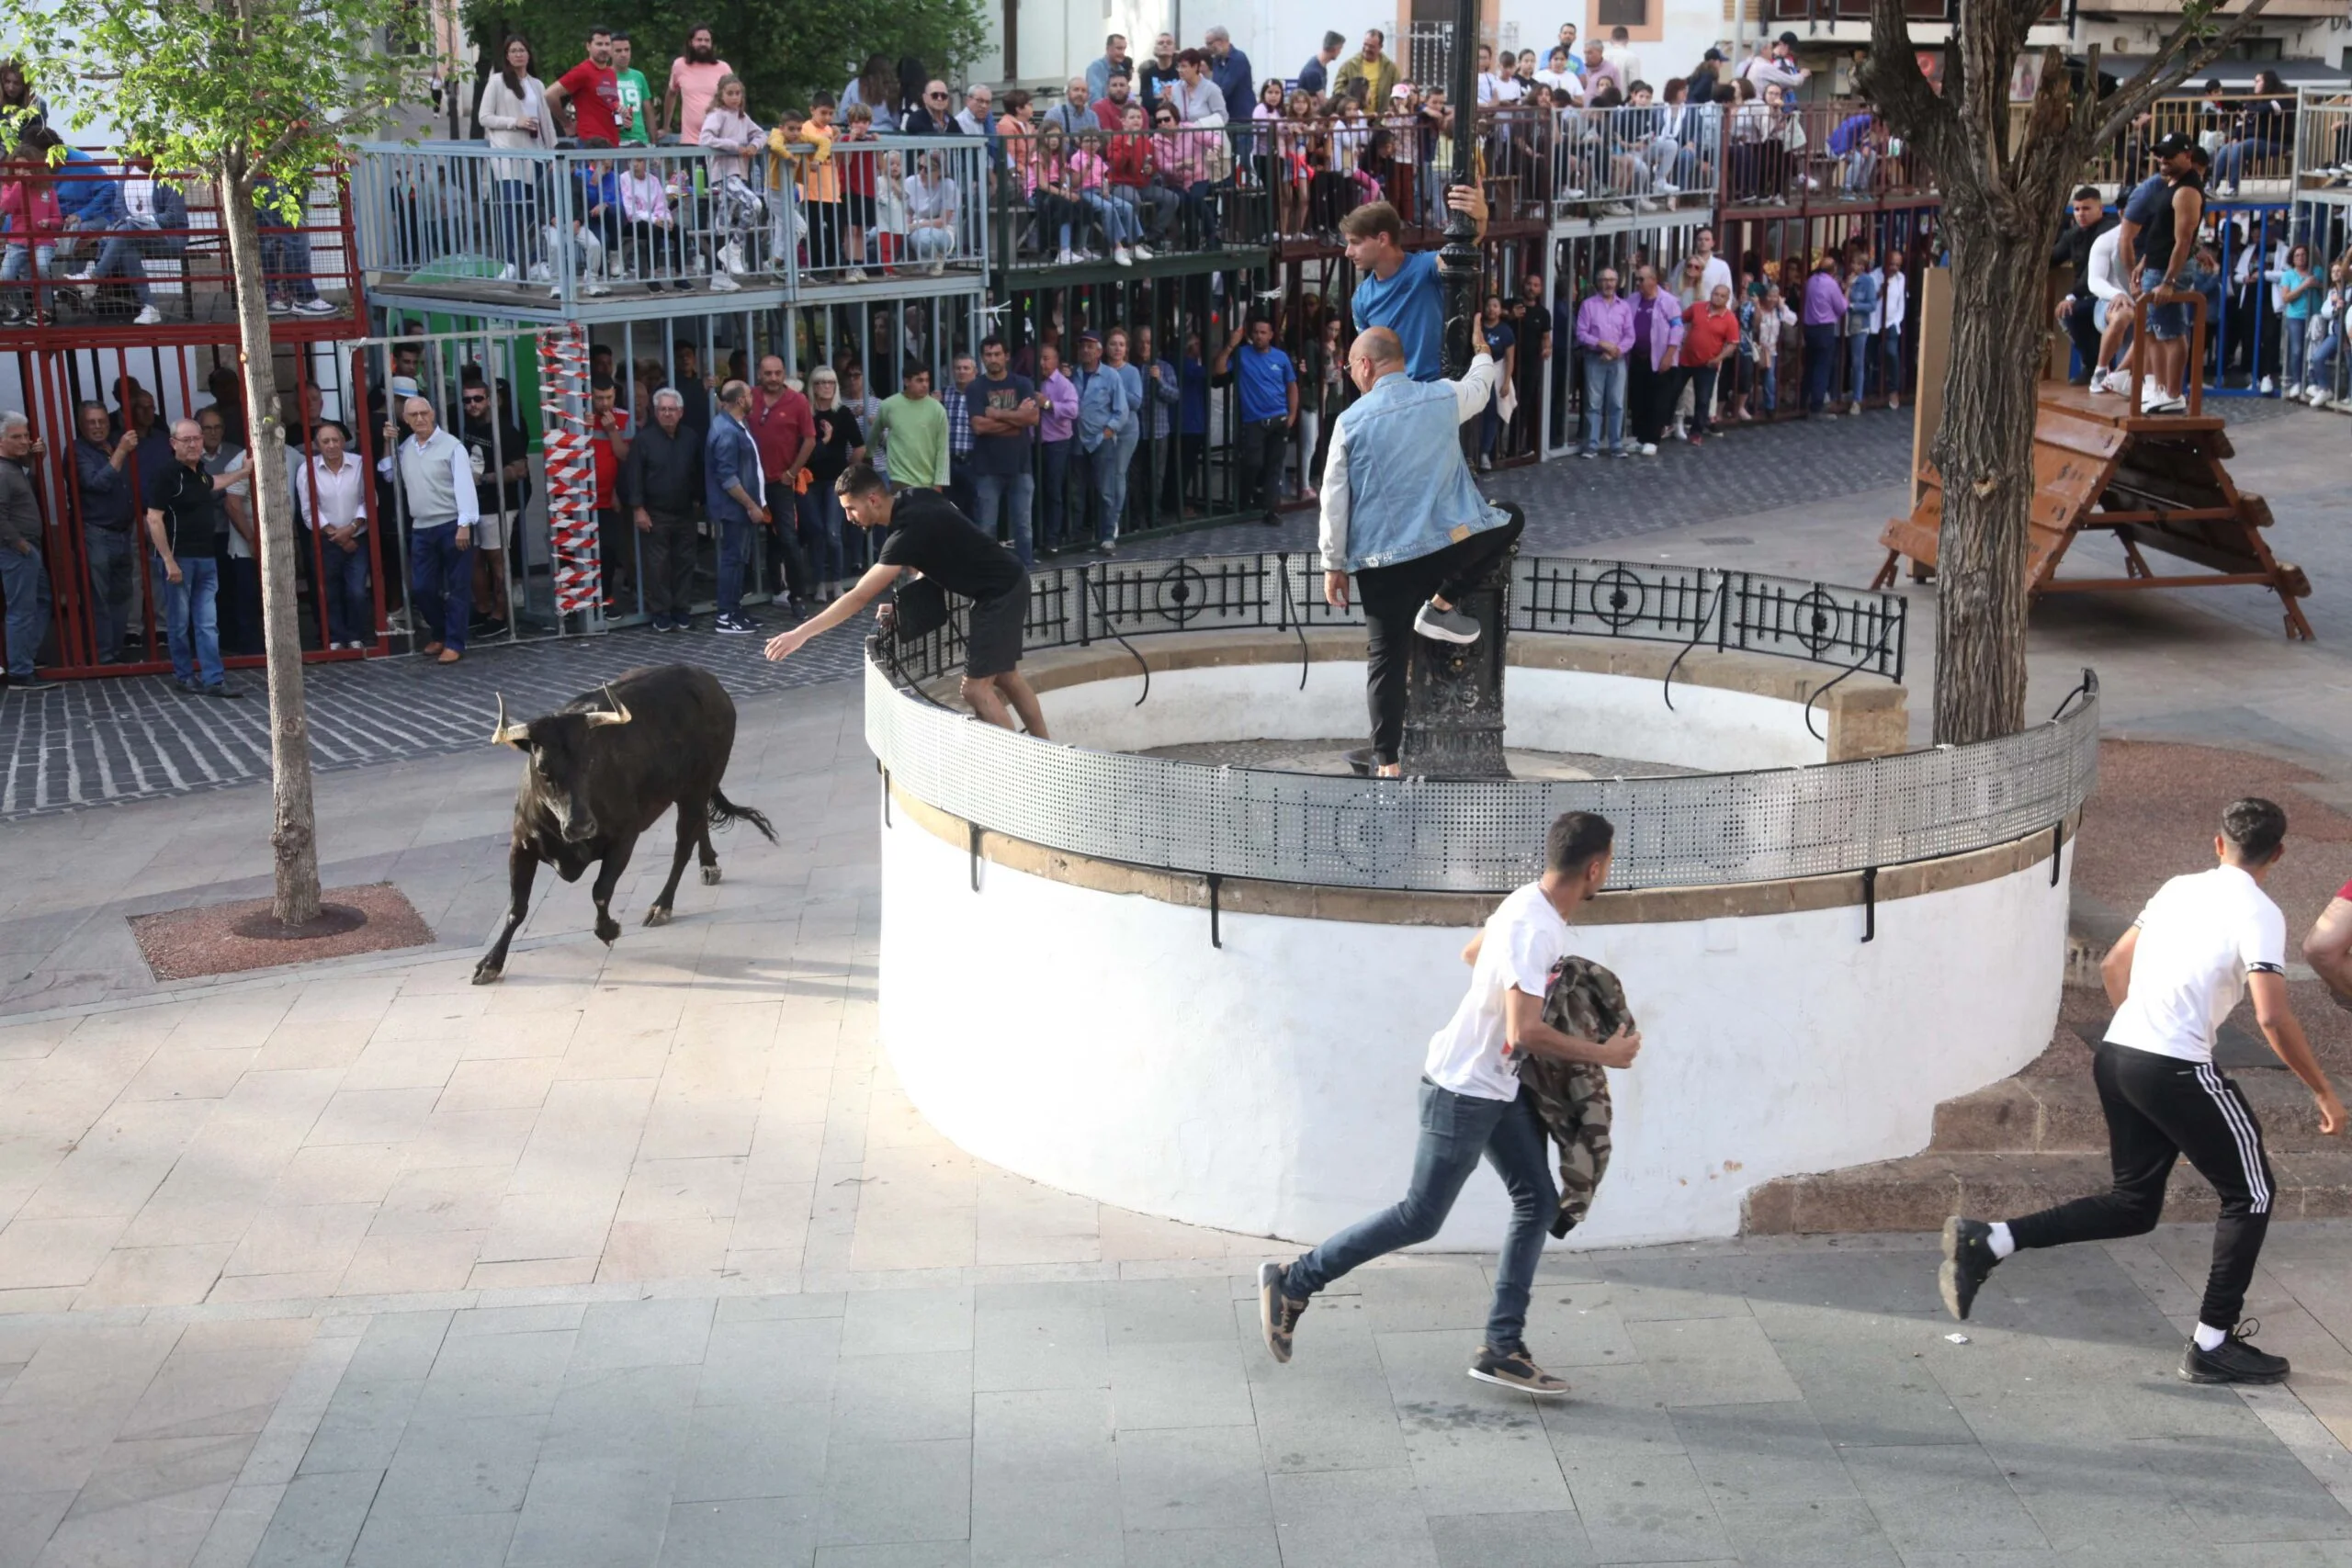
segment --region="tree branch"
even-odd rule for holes
[[[2269,0],[2245,0],[2245,9],[2229,16],[2226,21],[2198,47],[2180,53],[2190,39],[2210,23],[2212,10],[2192,1],[2184,17],[2161,43],[2148,63],[2107,101],[2113,105],[2089,141],[2094,147],[2121,134],[2139,115],[2162,96],[2218,58],[2252,27]],[[2095,76],[2089,89],[2095,93]]]
[[[1953,178],[1947,167],[1965,161],[1958,156],[1959,118],[1951,104],[1939,95],[1919,69],[1902,0],[1871,0],[1871,45],[1858,84],[1899,136],[1917,147],[1941,178]]]

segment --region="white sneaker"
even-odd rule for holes
[[[511,283],[518,281],[518,273],[514,264],[508,263],[502,267],[495,280],[503,283]]]
[[[2314,408],[2322,407],[2329,400],[2324,389],[2313,389],[2308,395],[2309,405]]]
[[[867,281],[867,274],[860,266],[852,266],[844,273],[844,281],[853,284],[861,284]]]
[[[1078,259],[1074,251],[1070,247],[1065,246],[1059,249],[1056,255],[1056,265],[1066,266],[1076,265]]]
[[[1862,411],[1862,406],[1859,399],[1849,401],[1849,414],[1852,417],[1858,417]]]
[[[720,268],[729,274],[751,270],[742,254],[739,243],[731,242],[721,247],[718,257]]]
[[[1654,193],[1665,197],[1676,197],[1681,194],[1681,187],[1669,182],[1658,181],[1654,186]]]
[[[2143,410],[2151,407],[2156,402],[2164,400],[2166,395],[2153,378],[2143,378],[2141,399],[2141,403]]]
[[[2170,395],[2144,406],[2143,412],[2154,414],[2185,413],[2188,409],[2185,397],[2178,395]]]
[[[1645,457],[1654,457],[1657,455],[1658,447],[1655,443],[1645,442],[1640,444],[1637,448],[1639,455]]]
[[[740,291],[741,286],[731,276],[722,270],[713,274],[709,281],[711,291],[726,293]]]
[[[1153,253],[1143,243],[1139,242],[1133,244],[1130,248],[1130,254],[1135,259],[1143,260],[1152,259]]]
[[[2274,378],[2266,375],[2260,379],[2259,389],[2261,395],[2271,395],[2274,390]],[[2291,388],[2288,395],[2292,396]]]
[[[78,284],[89,284],[96,281],[95,263],[66,275],[67,281]]]
[[[944,275],[945,268],[944,261],[934,260],[930,265],[927,275],[936,277]]]
[[[159,324],[163,320],[160,310],[150,303],[142,307],[134,318],[134,324],[144,325]]]
[[[550,281],[553,276],[549,264],[544,260],[532,263],[526,276],[529,281],[537,283],[543,283]]]
[[[1123,266],[1132,266],[1134,258],[1131,252],[1126,246],[1121,245],[1114,249],[1113,259],[1116,265]]]

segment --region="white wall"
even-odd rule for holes
[[[1509,666],[1506,674],[1507,745],[1522,750],[1586,752],[1716,771],[1791,767],[1823,762],[1827,748],[1806,730],[1801,704],[1677,682],[1669,712],[1657,679]],[[1307,665],[1307,687],[1301,691],[1296,662],[1154,671],[1148,699],[1137,707],[1142,678],[1123,676],[1046,692],[1041,698],[1057,740],[1108,751],[1223,739],[1309,739],[1358,735],[1364,726],[1364,664],[1329,660]],[[1816,711],[1813,721],[1826,736],[1827,716]]]
[[[948,1137],[970,1153],[1032,1179],[1148,1213],[1307,1243],[1400,1197],[1414,1151],[1417,1083],[1427,1042],[1461,997],[1463,930],[1224,915],[1222,950],[1210,946],[1207,911],[1088,890],[988,864],[975,894],[967,853],[899,814],[884,831],[879,1022],[883,1043],[911,1100]],[[1578,1245],[1645,1243],[1736,1235],[1744,1190],[1770,1178],[1902,1156],[1926,1146],[1935,1104],[2014,1072],[2047,1046],[2059,995],[2067,893],[2043,865],[1975,886],[1878,905],[1876,941],[1863,944],[1861,908],[1698,922],[1581,928],[1576,948],[1620,975],[1645,1039],[1636,1068],[1613,1075],[1616,1155]],[[1435,1246],[1481,1248],[1498,1240],[1506,1214],[1499,1185],[1482,1170]]]

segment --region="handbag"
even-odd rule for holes
[[[945,626],[950,616],[945,592],[935,581],[924,576],[901,581],[893,590],[892,634],[897,645],[905,646],[928,636]]]

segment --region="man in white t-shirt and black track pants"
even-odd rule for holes
[[[1468,1371],[1471,1377],[1540,1395],[1565,1395],[1568,1384],[1534,1364],[1521,1339],[1532,1280],[1558,1201],[1544,1127],[1509,1059],[1518,1051],[1624,1069],[1640,1049],[1640,1035],[1625,1030],[1605,1042],[1580,1040],[1544,1024],[1541,1016],[1552,970],[1569,953],[1568,914],[1600,890],[1610,870],[1614,829],[1599,815],[1573,811],[1557,818],[1548,832],[1544,876],[1507,897],[1462,953],[1474,969],[1470,986],[1449,1022],[1431,1038],[1419,1090],[1419,1137],[1408,1193],[1398,1204],[1354,1224],[1287,1266],[1263,1263],[1259,1275],[1262,1331],[1274,1361],[1290,1361],[1295,1329],[1315,1293],[1365,1262],[1436,1236],[1481,1155],[1493,1165],[1513,1201],[1513,1214],[1499,1260],[1486,1340]]]
[[[2346,1114],[2290,1006],[2285,977],[2285,919],[2261,886],[2282,854],[2286,814],[2272,801],[2246,797],[2227,807],[2216,842],[2217,868],[2167,880],[2101,964],[2102,980],[2117,1011],[2095,1054],[2093,1072],[2110,1136],[2114,1189],[2008,1222],[1989,1224],[1956,1216],[1946,1223],[1939,1285],[1947,1308],[1963,1320],[1990,1270],[2015,1250],[2141,1235],[2156,1226],[2175,1159],[2184,1154],[2222,1199],[2211,1270],[2196,1330],[2177,1370],[2184,1380],[2199,1383],[2277,1383],[2289,1376],[2288,1359],[2260,1351],[2236,1329],[2271,1213],[2273,1180],[2258,1122],[2244,1096],[2212,1064],[2215,1030],[2250,988],[2259,1025],[2274,1052],[2314,1094],[2324,1134],[2340,1134]]]

